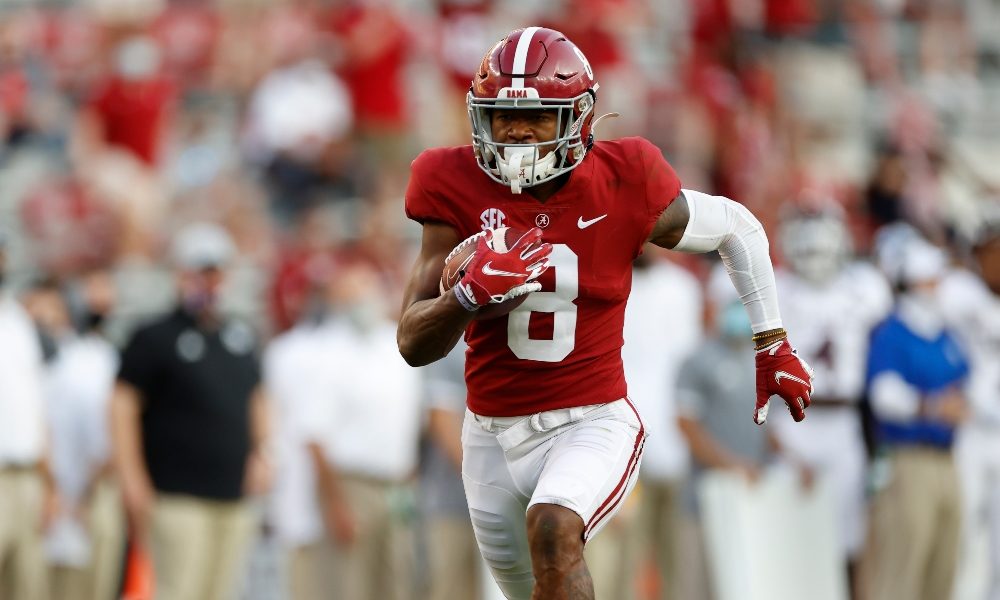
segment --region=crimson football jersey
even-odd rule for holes
[[[542,290],[533,293],[511,314],[494,319],[473,321],[467,329],[466,377],[469,409],[478,414],[493,416],[526,415],[553,409],[602,403],[625,397],[627,391],[621,356],[625,306],[631,288],[632,261],[640,252],[658,216],[680,192],[680,181],[657,148],[641,137],[596,142],[580,166],[573,170],[565,186],[543,203],[528,194],[513,195],[509,188],[493,181],[478,167],[471,146],[425,150],[413,163],[405,202],[408,217],[422,223],[435,222],[450,225],[464,238],[487,228],[510,226],[525,229],[540,226],[543,240],[554,246],[549,269],[541,276]]]

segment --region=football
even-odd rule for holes
[[[461,280],[467,266],[475,254],[476,244],[472,242],[458,252],[445,263],[442,273],[440,284],[440,290],[442,294],[449,290]],[[494,230],[491,246],[496,252],[507,252],[527,231],[508,227],[501,227]],[[527,299],[528,295],[526,294],[502,303],[487,305],[477,311],[475,319],[479,320],[493,319],[507,314],[516,308]]]

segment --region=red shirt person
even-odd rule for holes
[[[116,59],[116,71],[97,85],[88,104],[89,114],[97,128],[100,139],[107,145],[126,150],[143,162],[152,167],[158,166],[164,133],[167,129],[171,111],[176,99],[177,91],[172,81],[160,73],[160,51],[153,41],[147,38],[137,37],[124,41],[118,49]]]
[[[676,175],[653,145],[639,137],[596,143],[591,134],[598,87],[591,65],[577,47],[558,31],[532,27],[512,32],[490,49],[474,75],[468,101],[474,145],[426,151],[414,161],[406,201],[407,215],[423,224],[422,247],[405,293],[398,335],[400,351],[411,365],[427,364],[447,354],[463,333],[470,344],[465,363],[469,405],[463,433],[463,478],[477,540],[498,584],[509,599],[574,598],[593,598],[593,585],[583,559],[583,545],[611,519],[635,483],[647,429],[628,398],[620,354],[625,304],[630,290],[631,264],[646,241],[685,252],[719,251],[750,316],[757,342],[758,398],[752,417],[763,424],[771,394],[780,394],[797,420],[802,420],[811,390],[811,369],[795,355],[781,327],[767,240],[759,223],[747,209],[729,199],[682,189]],[[442,292],[439,281],[446,257],[476,246],[455,287]],[[526,294],[526,300],[506,316],[476,320],[485,306]],[[493,238],[504,225],[529,230],[507,250]]]

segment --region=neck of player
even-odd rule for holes
[[[567,182],[572,173],[570,172],[548,181],[525,188],[526,192],[538,201],[544,203],[560,190]]]

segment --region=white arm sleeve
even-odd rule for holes
[[[870,399],[872,408],[875,415],[882,418],[897,421],[911,421],[918,415],[920,407],[920,394],[917,389],[905,381],[897,372],[883,372],[873,379],[870,389]]]
[[[709,195],[701,192],[683,189],[682,193],[688,204],[690,216],[686,229],[680,241],[673,249],[683,252],[700,253],[717,250],[738,293],[750,317],[752,328],[755,333],[781,327],[774,273],[769,254],[769,244],[761,224],[746,207],[725,197]]]

